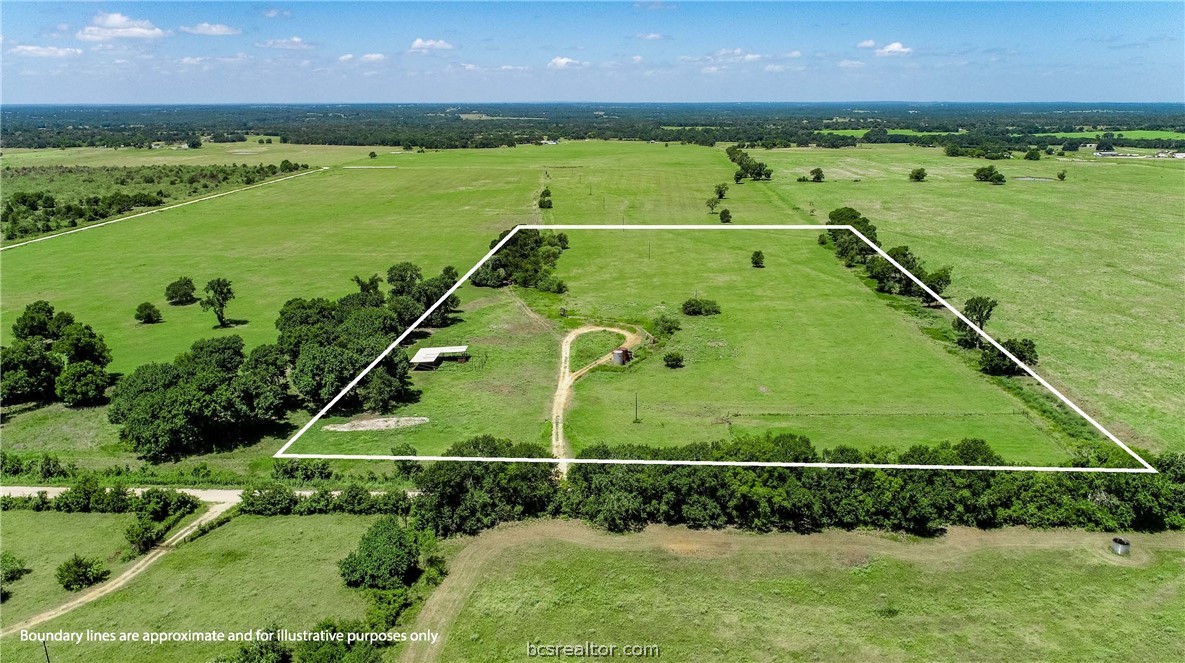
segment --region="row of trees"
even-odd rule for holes
[[[94,404],[101,401],[111,380],[105,368],[111,362],[111,354],[103,338],[88,325],[77,322],[72,314],[64,311],[56,311],[48,301],[40,300],[28,305],[12,325],[13,343],[0,349],[0,397],[6,404],[62,402],[71,407]]]
[[[428,466],[415,479],[421,495],[412,502],[412,519],[440,535],[471,534],[502,522],[540,516],[564,515],[583,519],[612,531],[633,531],[652,523],[708,528],[734,526],[749,530],[814,532],[827,528],[869,528],[933,535],[952,525],[993,528],[1013,525],[1149,531],[1185,528],[1185,454],[1168,453],[1152,459],[1159,475],[1036,473],[981,471],[736,467],[580,464],[571,467],[564,483],[545,464],[437,463]],[[724,461],[938,464],[993,466],[1009,466],[984,440],[973,439],[896,451],[886,448],[863,451],[844,446],[818,452],[807,438],[791,434],[660,449],[641,445],[611,447],[600,445],[583,450],[581,458]],[[452,456],[546,457],[543,446],[516,444],[486,436],[456,445],[446,453]],[[1119,466],[1130,458],[1103,447],[1083,446],[1073,464]]]
[[[843,229],[829,229],[827,233],[819,236],[819,244],[829,245],[848,268],[863,264],[866,273],[876,284],[877,291],[920,299],[926,305],[937,303],[921,285],[925,285],[934,293],[940,296],[951,283],[951,267],[945,266],[932,271],[906,246],[896,246],[885,252],[905,270],[899,269],[856,235]],[[1023,368],[994,346],[986,341],[970,326],[961,319],[956,318],[952,323],[959,346],[982,351],[979,360],[980,370],[991,375],[1009,376],[1025,374]],[[877,247],[881,247],[875,225],[853,208],[843,207],[832,211],[829,215],[831,225],[850,225]],[[973,295],[964,305],[963,314],[980,329],[984,328],[997,304],[995,300]],[[1034,341],[1022,338],[1006,340],[1000,344],[1021,362],[1031,367],[1037,365],[1038,355]]]
[[[854,234],[842,229],[829,229],[826,234],[819,237],[820,244],[830,244],[836,255],[848,267],[863,265],[868,276],[875,281],[878,291],[918,298],[927,305],[932,304],[933,300],[927,292],[905,273],[881,256],[874,248]],[[950,285],[951,269],[948,265],[932,271],[927,269],[922,261],[906,246],[897,246],[885,252],[939,296]],[[877,227],[852,207],[842,207],[829,213],[830,225],[851,225],[873,245],[881,247],[877,234]]]
[[[5,168],[6,191],[0,213],[0,226],[6,241],[95,222],[142,208],[157,207],[170,200],[237,185],[249,185],[275,175],[307,169],[308,165],[284,160],[281,164],[186,166],[163,165],[127,167],[53,166],[33,166]],[[78,195],[78,190],[106,192]]]
[[[734,174],[734,181],[739,184],[743,178],[748,178],[754,180],[771,180],[773,172],[764,162],[757,161],[750,156],[738,145],[733,145],[726,148],[727,157],[739,168]]]

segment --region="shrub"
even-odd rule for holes
[[[356,484],[350,484],[338,495],[333,505],[333,510],[337,512],[356,514],[367,514],[372,512],[372,497],[366,489]]]
[[[720,222],[726,224],[731,223],[732,217],[731,212],[727,208],[720,210],[719,216]]]
[[[821,168],[816,167],[810,171],[810,177],[812,182],[822,182],[824,179],[824,173]]]
[[[165,297],[168,302],[173,305],[184,305],[196,302],[196,287],[193,281],[190,277],[182,277],[167,285],[165,292]]]
[[[671,351],[673,352],[668,352],[664,355],[663,360],[664,364],[669,368],[676,369],[684,366],[684,357],[682,353]]]
[[[143,324],[154,324],[162,322],[163,316],[157,307],[149,302],[143,302],[137,308],[134,316],[136,320]]]
[[[751,257],[751,263],[754,268],[764,268],[764,255],[762,251],[759,250],[754,252]]]
[[[10,551],[0,552],[0,582],[7,583],[11,583],[19,579],[31,571],[25,565],[25,561],[17,557]]]
[[[699,316],[716,315],[721,312],[721,308],[715,300],[694,297],[685,301],[682,306],[682,311],[685,315],[694,316]]]
[[[1040,151],[1036,148],[1032,148],[1027,151],[1023,158],[1026,160],[1034,160],[1032,161],[1040,160],[1041,156]]]
[[[103,368],[89,361],[82,361],[68,364],[57,378],[55,385],[55,392],[58,398],[71,407],[92,404],[101,400],[110,381],[110,377]]]
[[[266,516],[285,515],[291,514],[298,501],[297,496],[291,488],[278,484],[270,484],[251,488],[243,491],[240,511],[245,514]]]
[[[654,336],[662,338],[671,336],[681,329],[681,325],[677,318],[665,314],[661,314],[654,319],[652,324]]]
[[[419,574],[420,545],[416,537],[393,516],[385,516],[375,523],[362,536],[357,549],[339,562],[340,573],[347,586],[387,590],[397,589],[411,585]]]
[[[1057,174],[1056,176],[1059,181],[1064,181],[1066,178],[1066,174],[1067,174],[1065,170],[1060,170]]]
[[[105,580],[111,573],[104,568],[101,560],[86,558],[74,554],[57,568],[55,574],[56,579],[66,590],[75,592]]]
[[[912,170],[909,174],[909,180],[915,182],[921,182],[925,180],[927,173],[924,168],[917,168]]]

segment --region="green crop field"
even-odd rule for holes
[[[808,536],[773,534],[757,537],[731,532],[700,532],[654,527],[641,534],[616,536],[592,532],[577,524],[541,523],[486,533],[468,545],[488,549],[479,567],[466,569],[474,580],[451,578],[437,590],[454,601],[417,625],[448,627],[442,648],[413,660],[464,661],[519,661],[526,657],[526,644],[658,644],[661,659],[685,661],[892,660],[1076,661],[1121,658],[1162,661],[1185,659],[1185,643],[1179,635],[1185,618],[1184,540],[1180,534],[1138,536],[1139,557],[1121,560],[1106,553],[1107,535],[1069,532],[955,530],[941,540],[913,541],[869,533],[830,532]]]
[[[338,515],[279,517],[241,516],[209,534],[168,553],[126,587],[37,627],[37,631],[133,630],[142,631],[215,631],[236,632],[275,624],[290,629],[309,629],[326,616],[357,620],[365,614],[366,602],[361,592],[347,590],[338,574],[337,562],[351,551],[371,521],[370,517]],[[146,661],[206,660],[235,651],[236,645],[180,643],[156,644],[120,643],[49,644],[53,661]],[[5,548],[22,536],[38,537],[50,543],[59,538],[62,528],[49,526],[50,519],[66,514],[4,512]],[[40,646],[6,637],[3,644],[5,660],[26,661],[42,655]],[[48,574],[40,568],[14,586],[14,605],[36,574]],[[110,517],[87,514],[70,514],[80,523],[92,518],[97,524]],[[52,543],[61,558],[68,556],[70,548],[64,543]],[[38,599],[62,600],[47,590]],[[111,535],[122,542],[122,529]],[[7,624],[9,604],[4,609]]]

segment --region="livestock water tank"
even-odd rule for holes
[[[1111,541],[1111,551],[1118,555],[1126,555],[1130,554],[1131,543],[1128,539],[1120,537],[1114,537]]]

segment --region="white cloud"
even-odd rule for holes
[[[198,65],[202,64],[209,59],[206,57],[182,57],[180,63],[186,65]]]
[[[559,70],[571,68],[586,67],[589,63],[562,56],[556,56],[547,64],[547,68],[555,70]]]
[[[270,18],[291,17],[291,12],[286,10],[280,10],[275,8],[271,8],[264,11],[263,14],[265,17]]]
[[[876,50],[875,55],[879,57],[886,56],[907,55],[912,53],[913,49],[909,47],[905,47],[901,42],[894,42]]]
[[[876,41],[869,39],[861,41],[857,44],[857,48],[876,48]]]
[[[11,55],[48,58],[64,58],[76,56],[82,54],[82,50],[75,48],[65,48],[50,46],[18,45],[7,51]]]
[[[255,47],[288,50],[307,50],[313,48],[313,46],[298,36],[293,36],[286,39],[273,39],[260,43],[255,43]]]
[[[802,56],[802,52],[798,50],[794,50],[786,54],[786,57],[793,58],[798,58]]]
[[[381,53],[370,53],[363,55],[359,58],[361,62],[380,62],[386,59],[385,55]]]
[[[763,59],[762,55],[751,53],[742,56],[742,61],[747,62],[752,62],[757,61]]]
[[[109,14],[100,12],[92,20],[92,24],[83,28],[76,33],[76,38],[85,41],[106,41],[123,38],[156,39],[172,34],[162,30],[147,20],[136,20],[122,14],[114,13]]]
[[[782,72],[787,69],[786,65],[769,64],[764,67],[764,71],[773,73]]]
[[[725,68],[718,66],[706,66],[701,69],[701,73],[708,74],[713,74],[721,72]]]
[[[409,53],[426,54],[432,51],[449,50],[455,48],[452,44],[444,40],[416,38],[409,48]]]
[[[237,35],[242,33],[241,29],[231,27],[225,24],[212,24],[207,22],[203,22],[193,26],[183,26],[179,29],[183,32],[196,35],[213,36],[224,36]]]
[[[344,54],[338,57],[338,62],[348,62],[354,58],[354,54]]]
[[[481,68],[477,65],[469,63],[462,63],[461,66],[463,70],[468,71],[477,71]]]
[[[509,65],[502,65],[498,68],[500,72],[501,71],[507,71],[505,72],[514,71],[525,71],[530,68],[525,66]]]
[[[643,60],[642,56],[638,55],[635,55],[631,57],[631,62],[637,64],[637,63],[641,63]]]
[[[838,63],[838,67],[851,69],[863,67],[865,65],[862,61],[846,59],[842,60]]]
[[[636,35],[637,38],[643,40],[662,40],[667,38],[666,36],[660,33],[651,32],[653,33],[640,33]]]

